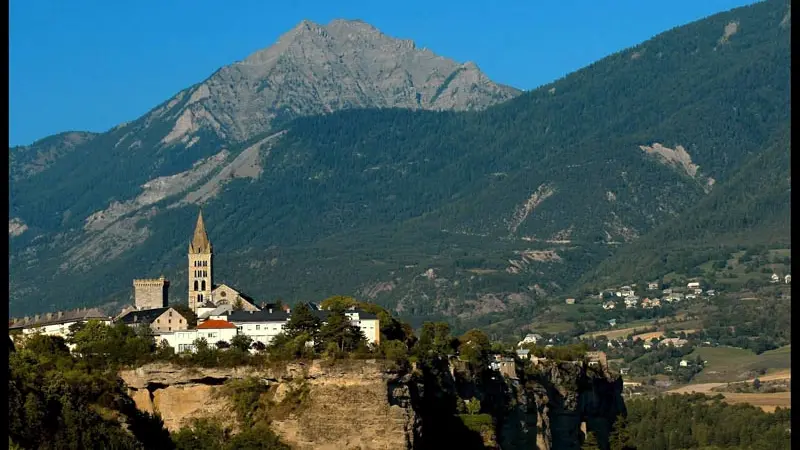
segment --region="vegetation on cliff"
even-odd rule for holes
[[[8,397],[10,446],[27,449],[89,448],[145,449],[171,447],[170,437],[159,418],[137,410],[114,370],[110,368],[98,368],[82,358],[71,355],[63,339],[44,336],[34,336],[29,339],[23,348],[9,355],[9,390]]]

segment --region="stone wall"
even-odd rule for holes
[[[133,280],[134,292],[134,303],[137,309],[149,309],[166,307],[168,304],[168,297],[169,281],[162,277],[157,279],[143,279]]]
[[[166,332],[186,330],[188,329],[188,322],[182,315],[172,308],[170,308],[151,323],[150,328],[156,332]]]

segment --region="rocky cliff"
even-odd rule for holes
[[[286,442],[296,449],[330,449],[353,448],[385,449],[412,448],[415,418],[407,387],[393,375],[385,373],[376,361],[360,361],[356,364],[329,366],[316,361],[310,364],[292,363],[278,369],[256,369],[248,367],[231,369],[190,369],[161,364],[152,364],[133,370],[123,371],[121,375],[139,409],[159,412],[170,432],[190,423],[193,418],[207,417],[221,419],[224,424],[237,429],[236,417],[229,399],[219,393],[225,381],[254,377],[274,388],[276,400],[281,400],[295,385],[304,384],[308,387],[308,396],[303,410],[272,422],[272,428]]]
[[[239,426],[230,399],[219,393],[228,380],[251,378],[272,386],[276,402],[286,397],[300,382],[308,387],[305,407],[272,422],[272,428],[288,443],[298,449],[356,448],[369,449],[422,449],[454,446],[460,449],[483,448],[526,449],[579,449],[586,429],[596,432],[600,443],[606,442],[614,419],[626,411],[621,396],[621,380],[599,371],[571,364],[553,364],[532,369],[512,368],[508,377],[494,371],[475,368],[456,361],[438,360],[420,364],[412,374],[401,375],[387,372],[379,361],[351,361],[331,365],[317,361],[308,364],[294,363],[274,369],[239,368],[231,369],[190,369],[161,364],[153,364],[120,373],[138,407],[143,410],[158,412],[171,432],[189,423],[193,418],[214,417],[234,429]],[[459,411],[458,403],[477,397],[491,429],[477,430],[469,424],[472,418]]]

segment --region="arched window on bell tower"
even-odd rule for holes
[[[199,290],[198,287],[198,280],[195,280],[194,283],[194,291],[198,291]]]
[[[207,281],[203,280],[201,282],[201,290],[204,291],[206,290],[206,282]]]

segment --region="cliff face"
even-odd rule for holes
[[[213,417],[236,429],[236,415],[228,399],[220,393],[221,385],[231,379],[257,378],[262,383],[275,387],[275,400],[281,400],[299,381],[309,388],[305,408],[272,422],[272,428],[285,441],[297,449],[329,449],[352,448],[370,449],[487,448],[518,449],[579,449],[586,429],[596,432],[599,441],[604,448],[615,418],[625,412],[621,380],[600,371],[571,364],[552,364],[525,371],[518,367],[507,376],[488,370],[442,359],[418,365],[413,375],[402,376],[386,372],[379,361],[351,361],[330,365],[317,361],[307,364],[295,363],[276,369],[188,369],[162,364],[153,364],[120,373],[137,405],[142,410],[159,413],[170,432],[190,423],[192,418]],[[473,398],[480,400],[484,417],[491,417],[491,429],[476,430],[468,425],[470,417],[459,416],[458,402]]]
[[[307,405],[298,413],[272,423],[273,430],[295,449],[330,449],[353,448],[387,449],[412,448],[415,417],[406,383],[382,370],[375,361],[362,361],[346,366],[327,367],[316,361],[308,365],[292,364],[278,370],[255,370],[251,368],[221,369],[188,369],[162,364],[150,364],[135,370],[123,371],[120,375],[129,387],[130,394],[140,409],[159,413],[170,432],[190,423],[192,418],[207,417],[221,419],[224,424],[237,428],[236,416],[228,399],[217,393],[226,380],[254,377],[267,384],[277,385],[276,396],[285,395],[292,383],[304,382],[309,389]]]
[[[528,409],[535,408],[537,433],[536,439],[537,447],[542,450],[557,449],[579,449],[584,436],[587,431],[595,432],[599,443],[605,447],[613,425],[618,415],[627,415],[622,395],[622,379],[599,370],[579,366],[569,363],[538,366],[532,373],[525,374],[525,390]]]

